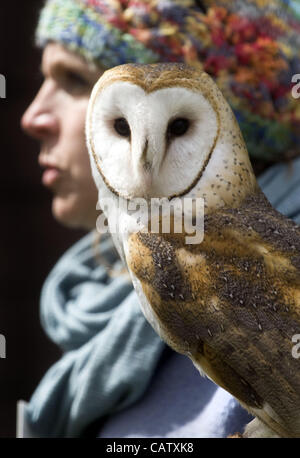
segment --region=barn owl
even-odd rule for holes
[[[243,139],[234,115],[219,89],[207,74],[181,64],[160,64],[146,65],[128,64],[107,70],[93,88],[87,113],[86,134],[93,175],[99,194],[99,200],[120,255],[127,265],[145,316],[164,341],[176,351],[188,356],[201,373],[232,394],[255,418],[245,429],[242,437],[300,437],[300,360],[292,356],[293,336],[300,333],[300,227],[273,209],[257,184]],[[134,202],[140,199],[147,202],[157,198],[165,198],[170,204],[189,198],[203,200],[204,235],[200,243],[186,243],[186,230],[173,231],[176,213],[171,213],[172,224],[168,233],[160,229],[154,233]],[[198,215],[191,209],[192,218]]]

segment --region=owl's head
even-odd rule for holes
[[[169,198],[188,195],[196,196],[206,194],[209,186],[211,199],[219,193],[226,197],[226,193],[236,194],[238,200],[238,190],[233,188],[243,181],[243,192],[252,190],[255,181],[245,145],[232,111],[212,79],[205,73],[178,63],[176,64],[154,64],[150,65],[128,64],[116,67],[105,72],[94,87],[88,109],[86,129],[88,148],[90,153],[93,173],[98,189],[104,183],[114,194],[127,199],[138,197],[165,197]]]

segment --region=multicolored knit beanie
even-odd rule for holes
[[[37,44],[43,47],[50,41],[59,42],[105,69],[128,62],[151,63],[162,61],[184,62],[204,70],[213,77],[235,112],[251,156],[267,161],[277,161],[300,154],[300,99],[292,96],[292,76],[300,73],[300,8],[298,0],[201,0],[48,0],[42,10],[36,34]]]

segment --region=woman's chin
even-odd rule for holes
[[[67,227],[75,229],[83,229],[90,230],[95,228],[96,220],[96,204],[93,200],[90,204],[84,199],[82,200],[75,195],[70,194],[66,196],[61,196],[57,195],[53,197],[52,206],[52,213],[54,217],[58,222]]]

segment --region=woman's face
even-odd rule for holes
[[[84,131],[85,119],[89,96],[93,86],[102,73],[101,70],[92,70],[80,56],[67,50],[58,43],[49,43],[44,50],[41,69],[45,80],[35,98],[22,117],[21,124],[24,130],[30,135],[40,141],[41,147],[38,159],[39,164],[44,170],[42,177],[42,183],[53,192],[52,212],[55,218],[62,223],[71,227],[80,227],[90,229],[95,227],[97,213],[96,209],[97,193],[95,185],[92,178]]]

